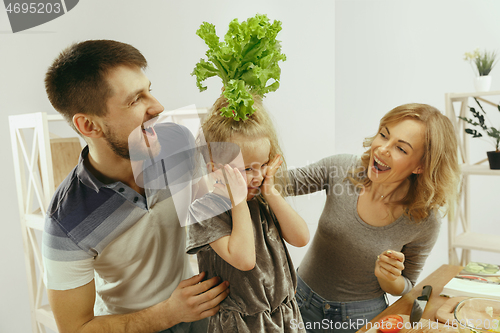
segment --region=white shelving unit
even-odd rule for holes
[[[56,188],[77,163],[81,149],[80,141],[77,137],[71,138],[61,138],[49,132],[49,123],[64,120],[59,114],[49,115],[44,112],[35,113],[9,116],[9,122],[19,209],[19,213],[25,258],[33,333],[46,333],[45,327],[58,332],[57,326],[52,312],[46,298],[46,287],[43,282],[44,269],[42,259],[40,236],[44,228],[45,216],[48,206]],[[207,109],[183,109],[174,111],[165,111],[158,121],[168,121],[185,125],[195,135],[203,118],[207,113]],[[197,269],[196,261],[192,260],[193,267]]]
[[[19,213],[25,258],[33,333],[46,333],[45,327],[58,332],[56,324],[50,306],[45,298],[45,286],[43,282],[43,269],[40,239],[44,226],[45,213],[55,190],[55,186],[63,179],[57,179],[53,174],[68,173],[76,164],[81,146],[78,138],[53,138],[59,142],[65,141],[64,149],[59,149],[58,153],[52,154],[51,143],[51,135],[49,131],[49,122],[64,120],[60,115],[48,115],[42,112],[37,113],[9,116],[9,122],[19,209]],[[53,154],[57,160],[53,161]],[[58,154],[64,151],[63,155]]]
[[[471,231],[471,221],[470,176],[474,175],[493,176],[500,176],[500,170],[491,170],[486,159],[476,162],[472,162],[470,158],[470,151],[469,142],[471,136],[465,133],[466,122],[459,119],[458,116],[471,118],[468,106],[470,101],[475,97],[484,105],[488,104],[492,106],[497,107],[497,103],[491,101],[488,97],[496,97],[500,96],[500,91],[492,91],[490,92],[460,93],[449,93],[445,94],[445,103],[446,115],[454,125],[458,141],[460,159],[462,163],[461,167],[462,177],[462,185],[459,203],[456,210],[454,219],[448,218],[449,263],[452,264],[465,266],[470,260],[471,250],[475,250],[500,253],[500,235],[484,234]],[[459,104],[459,107],[455,108],[455,104]]]

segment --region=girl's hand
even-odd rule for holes
[[[374,274],[378,278],[383,279],[391,282],[396,280],[402,274],[402,270],[404,270],[404,264],[405,257],[403,253],[391,250],[387,250],[377,257]]]
[[[233,205],[235,206],[244,201],[246,201],[248,190],[246,181],[241,172],[237,168],[233,168],[228,165],[224,165],[214,172],[217,180],[216,184],[213,186],[218,189],[219,189],[219,193],[230,199]]]
[[[283,163],[283,160],[281,159],[281,155],[276,155],[274,159],[268,164],[266,172],[263,183],[262,182],[261,190],[264,197],[273,194],[274,186],[274,177],[281,164]]]

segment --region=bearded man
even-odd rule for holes
[[[204,272],[193,277],[185,250],[185,233],[177,216],[185,216],[174,204],[165,176],[172,162],[164,158],[169,152],[188,151],[194,141],[186,128],[175,124],[153,125],[164,108],[151,93],[151,83],[144,73],[147,63],[143,55],[131,45],[111,40],[91,40],[71,45],[59,55],[48,70],[45,80],[47,94],[53,106],[85,140],[87,145],[83,150],[78,164],[57,189],[48,210],[43,238],[44,280],[48,290],[48,298],[60,332],[206,332],[206,322],[202,319],[215,314],[219,309],[218,304],[229,294],[228,283],[215,278],[204,281]],[[165,181],[165,187],[147,185],[163,177]],[[176,163],[190,164],[189,157],[184,160],[177,155]],[[168,145],[160,144],[161,135],[167,136]]]

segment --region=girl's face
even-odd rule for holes
[[[420,121],[409,118],[396,123],[392,123],[382,127],[371,145],[371,150],[370,163],[368,169],[368,176],[371,181],[375,183],[401,183],[413,173],[419,174],[424,170],[421,162],[424,152],[424,141],[425,125]]]
[[[260,193],[260,187],[266,175],[270,152],[271,145],[268,138],[260,138],[256,140],[254,138],[250,144],[247,142],[240,145],[245,167],[242,171],[243,175],[246,179],[248,191],[247,200],[250,200]]]

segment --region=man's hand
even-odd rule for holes
[[[167,312],[174,321],[174,325],[181,322],[193,322],[216,314],[219,310],[219,303],[223,301],[229,294],[229,283],[227,281],[220,283],[220,277],[214,277],[208,280],[201,282],[205,275],[205,271],[198,275],[194,276],[189,279],[181,281],[168,300],[165,301],[167,308]]]

